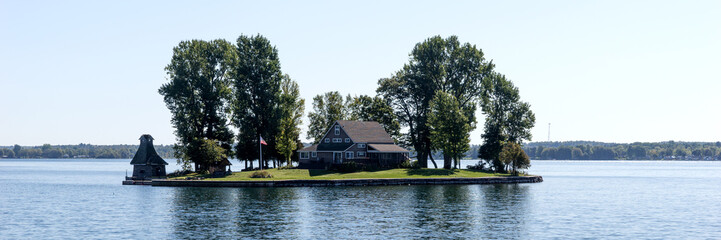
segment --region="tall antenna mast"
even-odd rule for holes
[[[551,123],[548,123],[548,142],[550,142],[550,137],[551,129],[550,131],[551,127]]]

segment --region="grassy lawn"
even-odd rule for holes
[[[217,181],[256,181],[279,180],[324,180],[341,179],[396,178],[443,178],[490,177],[511,176],[507,174],[492,173],[474,170],[460,169],[451,170],[441,169],[392,169],[373,171],[366,171],[350,173],[340,173],[326,170],[304,169],[271,169],[267,171],[274,177],[270,178],[251,178],[249,177],[253,171],[236,172],[231,175],[221,178],[207,178],[204,180]],[[172,179],[185,179],[185,177],[208,177],[205,175],[198,175],[195,173]]]

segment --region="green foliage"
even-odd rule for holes
[[[276,138],[280,130],[281,110],[279,104],[281,104],[281,83],[284,77],[281,71],[281,67],[277,49],[273,47],[268,39],[260,35],[250,37],[242,35],[237,40],[237,58],[232,66],[233,86],[234,93],[233,104],[233,124],[238,130],[237,140],[236,157],[241,160],[248,160],[257,159],[258,155],[259,138],[263,136],[268,145],[263,147],[264,161],[270,158],[278,158]]]
[[[259,171],[256,171],[252,173],[249,177],[252,178],[270,178],[274,177],[267,171],[263,170]]]
[[[13,147],[13,151],[16,155],[17,154],[21,151],[22,147],[17,144],[16,143]]]
[[[230,85],[229,64],[235,57],[235,53],[231,44],[224,40],[203,41],[199,40],[183,41],[173,49],[172,62],[165,67],[169,81],[160,87],[159,91],[172,115],[171,121],[175,128],[175,132],[178,142],[176,146],[176,157],[187,165],[191,162],[199,164],[204,162],[202,148],[204,138],[220,142],[222,147],[229,150],[233,140],[233,136],[228,127],[227,116],[229,109],[228,99],[231,93]],[[208,166],[198,166],[204,170]]]
[[[410,159],[406,159],[401,163],[399,167],[401,168],[412,169],[420,169],[421,167],[419,162],[417,161],[411,161]]]
[[[430,130],[432,144],[443,151],[444,155],[451,159],[444,159],[444,168],[451,169],[451,160],[455,161],[454,167],[459,167],[460,160],[469,148],[470,138],[470,124],[459,103],[453,95],[443,91],[438,91],[430,105],[430,112],[428,115],[428,126]]]
[[[354,162],[344,162],[340,164],[338,164],[332,165],[331,171],[332,170],[343,173],[347,173],[356,172],[364,170],[364,166],[365,165]]]
[[[527,155],[523,150],[520,145],[514,142],[506,142],[499,156],[500,161],[504,163],[509,169],[511,174],[518,175],[518,169],[526,169],[530,167],[530,159]]]
[[[381,124],[384,128],[394,140],[397,144],[401,138],[400,131],[400,124],[393,110],[387,101],[380,97],[372,97],[365,95],[361,95],[352,98],[349,105],[347,106],[349,114],[349,120],[368,121],[375,121]]]
[[[221,147],[219,143],[213,140],[209,139],[203,139],[199,151],[202,160],[201,164],[206,165],[217,163],[227,159],[228,157],[228,150],[222,147]]]
[[[105,158],[128,159],[133,157],[138,148],[138,145],[92,145],[88,144],[68,145],[51,145],[47,144],[47,146],[20,146],[9,148],[0,148],[0,152],[4,150],[6,158]],[[164,158],[173,158],[173,153],[172,146],[162,145],[156,145],[155,148],[157,153]],[[13,149],[21,149],[19,153],[15,153]]]
[[[667,142],[639,143],[641,142],[623,144],[580,141],[571,141],[567,142],[545,142],[529,143],[524,146],[524,149],[532,159],[586,160],[610,160],[617,159],[640,160],[716,160],[721,159],[720,152],[721,148],[717,147],[715,143],[710,142],[706,143],[702,142],[675,142],[671,141]]]
[[[286,161],[286,165],[291,165],[291,159],[293,152],[298,149],[297,141],[299,140],[300,130],[299,126],[302,122],[301,118],[303,117],[305,100],[300,97],[298,84],[287,75],[285,75],[281,84],[281,91],[282,89],[280,108],[280,126],[279,133],[276,137],[277,148],[278,152]]]
[[[338,120],[348,119],[348,110],[342,96],[339,92],[335,91],[333,92],[328,92],[322,95],[318,95],[313,98],[313,111],[309,113],[308,117],[310,121],[309,125],[309,129],[307,133],[307,139],[313,139],[314,143],[319,143],[323,136],[331,125]]]
[[[521,101],[519,91],[513,84],[502,75],[496,73],[489,77],[484,79],[481,105],[483,113],[486,115],[484,133],[481,135],[484,141],[479,150],[479,157],[488,161],[491,166],[497,171],[501,170],[505,168],[503,162],[499,159],[499,155],[502,151],[504,142],[510,142],[520,144],[525,140],[531,140],[531,135],[530,130],[535,124],[535,116],[531,110],[529,104]]]
[[[482,89],[482,80],[492,73],[494,65],[484,59],[482,51],[469,43],[461,44],[455,35],[444,39],[439,36],[435,36],[415,45],[410,55],[410,62],[389,78],[379,79],[377,93],[385,99],[394,109],[401,124],[410,130],[405,137],[406,144],[413,146],[423,167],[427,167],[427,159],[435,148],[431,142],[431,134],[427,123],[430,110],[430,102],[435,95],[436,91],[444,91],[454,96],[463,110],[471,130],[475,128],[475,106]],[[435,161],[431,159],[435,166]]]
[[[266,171],[273,176],[272,180],[321,180],[344,179],[362,179],[385,178],[456,178],[479,177],[494,177],[509,176],[509,174],[490,173],[484,171],[460,169],[449,170],[445,169],[405,169],[396,168],[382,170],[351,172],[353,173],[343,173],[327,170],[314,169],[310,170],[306,169],[289,169],[285,170],[275,169],[269,169]],[[243,181],[264,180],[249,177],[257,171],[242,171],[220,178],[207,178],[206,181]],[[181,176],[184,180],[188,177],[197,177],[197,174],[190,174],[186,176]]]

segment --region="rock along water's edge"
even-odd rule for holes
[[[401,185],[439,185],[462,184],[506,184],[529,183],[536,183],[544,181],[542,176],[516,176],[514,177],[492,177],[470,178],[411,178],[389,179],[348,179],[326,180],[286,180],[264,181],[214,181],[192,180],[174,180],[156,179],[151,182],[151,186],[186,187],[319,187],[342,186],[378,186]]]

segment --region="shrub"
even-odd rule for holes
[[[474,165],[467,165],[467,169],[476,170],[483,170],[481,171],[488,170],[485,168],[485,164],[481,161],[480,161]]]
[[[363,170],[363,165],[355,162],[344,162],[341,164],[333,165],[332,170],[333,170],[344,173],[348,173],[355,172]]]
[[[175,171],[167,175],[167,177],[177,177],[190,174],[193,171],[189,170],[182,170],[178,169],[180,170],[175,170]]]
[[[272,176],[269,172],[262,170],[264,171],[257,171],[253,172],[250,176],[250,178],[272,178]]]
[[[399,167],[401,168],[405,168],[420,169],[421,166],[420,165],[419,161],[411,161],[409,158],[401,163]]]

